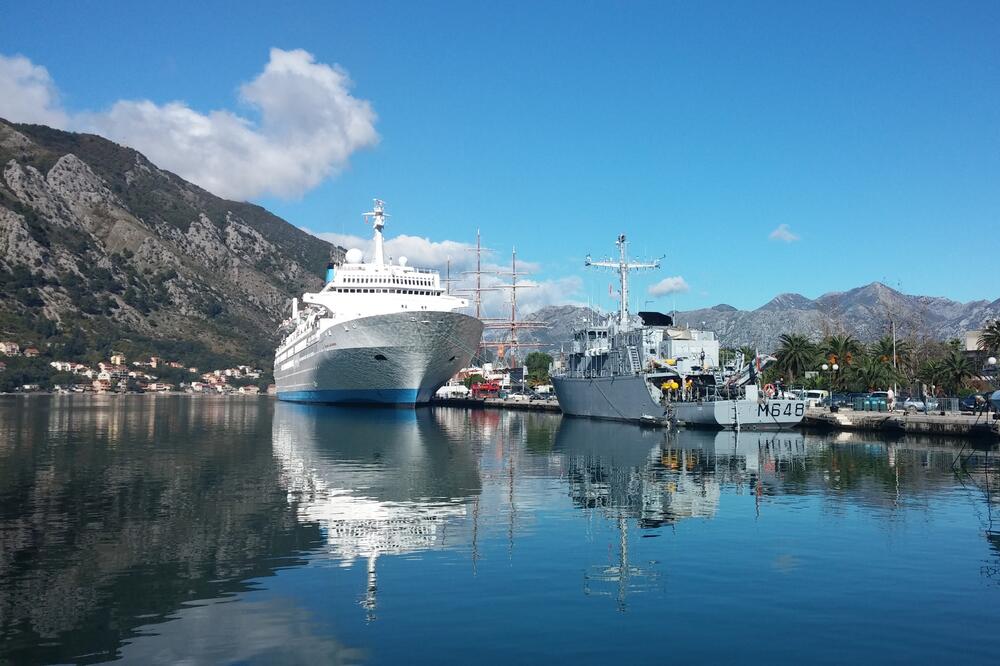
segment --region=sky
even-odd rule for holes
[[[617,234],[627,234],[633,259],[662,259],[660,268],[632,276],[632,308],[689,309],[722,303],[755,309],[783,291],[813,297],[880,281],[905,292],[968,300],[1000,298],[1000,3],[994,2],[549,2],[539,3],[370,2],[264,3],[5,3],[0,16],[0,118],[96,132],[135,147],[159,164],[223,196],[258,202],[297,226],[342,244],[363,246],[370,231],[361,218],[375,196],[387,201],[389,254],[409,256],[411,265],[469,267],[473,254],[466,250],[480,228],[491,266],[507,265],[513,248],[538,287],[518,297],[526,309],[552,303],[589,303],[614,310],[610,274],[583,268],[584,257],[614,254]]]

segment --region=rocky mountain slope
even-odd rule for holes
[[[710,308],[677,312],[675,320],[680,325],[715,330],[725,346],[753,345],[765,350],[774,350],[778,345],[778,337],[784,333],[803,333],[815,339],[833,333],[850,333],[867,343],[887,333],[894,319],[898,336],[945,340],[962,337],[966,331],[981,328],[985,321],[1000,318],[1000,300],[962,303],[943,298],[907,295],[878,282],[847,291],[825,294],[814,300],[792,292],[778,295],[762,307],[748,311],[722,304]],[[562,306],[543,308],[535,313],[531,318],[548,322],[551,327],[535,334],[535,340],[554,348],[571,336],[569,332],[581,321],[594,317],[595,313],[588,308]]]
[[[40,344],[83,334],[88,345],[129,346],[179,356],[206,353],[265,363],[276,341],[276,329],[291,297],[320,286],[327,259],[344,251],[303,232],[258,206],[223,200],[150,163],[141,153],[97,136],[70,133],[35,125],[19,125],[0,120],[0,337]]]

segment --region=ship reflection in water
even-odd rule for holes
[[[991,628],[1000,620],[1000,529],[991,520],[1000,499],[998,454],[935,440],[878,441],[867,435],[818,436],[798,433],[675,432],[544,414],[452,409],[346,409],[272,402],[135,396],[100,399],[0,399],[0,663],[92,662],[122,658],[135,663],[463,663],[657,661],[664,655],[650,635],[669,634],[672,657],[694,661],[990,661],[1000,644]],[[781,641],[760,640],[777,626],[783,627]],[[907,641],[886,641],[904,631]]]
[[[367,574],[366,596],[362,602],[369,619],[374,619],[377,599],[377,559],[382,555],[400,555],[425,550],[460,545],[461,531],[447,526],[468,517],[468,497],[480,494],[481,486],[477,466],[469,448],[448,441],[429,410],[382,408],[363,409],[313,406],[278,403],[275,409],[273,446],[290,496],[295,499],[301,521],[320,524],[326,537],[326,554],[347,568],[359,558],[366,560]]]

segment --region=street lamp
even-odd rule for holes
[[[834,382],[834,373],[839,369],[839,365],[833,362],[832,366],[826,363],[822,363],[821,368],[824,372],[830,371],[829,378],[829,405],[832,412],[835,404],[833,402]]]

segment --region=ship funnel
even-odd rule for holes
[[[327,264],[325,278],[327,283],[332,282],[334,279],[335,274],[334,265],[332,261]]]

